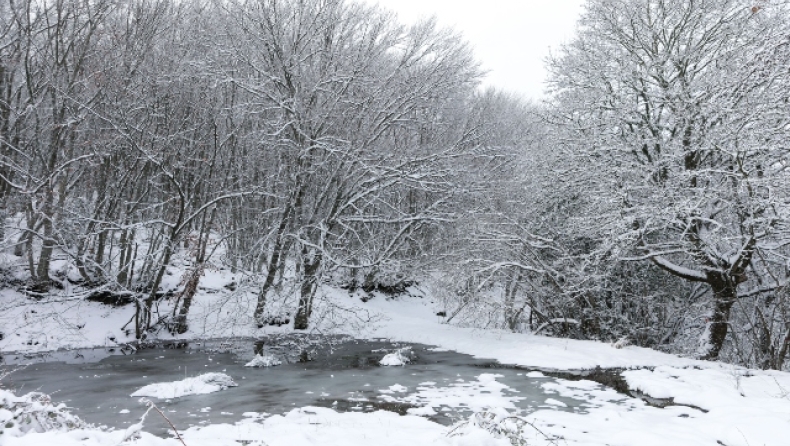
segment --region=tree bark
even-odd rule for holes
[[[254,318],[259,328],[263,327],[264,323],[262,319],[266,304],[268,292],[274,284],[275,278],[281,262],[284,261],[284,249],[283,238],[286,230],[287,230],[290,217],[293,208],[289,205],[284,212],[277,231],[272,252],[272,256],[267,266],[267,275],[263,285],[259,293],[256,306],[254,313]]]
[[[317,286],[318,273],[321,263],[321,255],[316,255],[311,261],[304,255],[303,268],[303,276],[300,291],[300,295],[298,307],[294,320],[294,329],[299,330],[306,330],[309,325],[309,321],[312,311],[313,299]]]
[[[717,272],[710,272],[708,275],[708,283],[710,284],[713,295],[713,313],[708,322],[707,336],[705,350],[699,359],[705,360],[717,360],[728,334],[730,311],[737,298],[737,289],[738,281],[727,273]]]
[[[178,315],[175,319],[175,324],[173,330],[176,334],[184,334],[188,329],[187,319],[189,311],[198,287],[201,276],[202,277],[205,264],[198,264],[190,275],[186,283],[183,291],[181,295],[182,304]]]

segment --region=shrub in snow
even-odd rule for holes
[[[451,437],[462,436],[476,429],[481,429],[488,432],[497,438],[506,438],[514,446],[527,446],[528,444],[524,434],[528,430],[532,430],[536,431],[550,444],[556,444],[556,439],[545,434],[532,424],[522,418],[510,415],[505,409],[496,410],[492,409],[491,410],[474,413],[469,419],[456,425],[447,435]]]
[[[77,417],[69,413],[65,405],[61,404],[56,405],[52,404],[50,397],[44,393],[34,392],[19,397],[8,391],[0,389],[0,444],[4,437],[18,437],[30,432],[65,431],[84,427],[85,423]]]
[[[221,373],[208,373],[198,376],[184,379],[180,381],[153,384],[143,387],[130,395],[134,397],[153,397],[161,399],[174,398],[189,395],[206,394],[224,390],[230,387],[239,386],[228,375]]]
[[[281,365],[281,361],[275,357],[269,354],[263,355],[257,354],[252,360],[244,365],[247,367],[267,367]]]
[[[385,366],[402,366],[407,364],[411,362],[411,358],[412,354],[411,347],[407,347],[398,350],[392,353],[385,355],[380,362],[380,365]]]
[[[390,296],[394,296],[406,293],[408,289],[417,283],[414,279],[417,274],[412,268],[410,264],[393,260],[388,260],[373,268],[338,268],[330,280],[340,287],[353,292],[359,289],[367,293],[377,291]],[[369,300],[372,296],[363,297],[363,301]]]

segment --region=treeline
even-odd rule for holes
[[[486,101],[475,93],[480,73],[468,47],[458,35],[438,28],[431,20],[403,27],[390,12],[341,1],[290,1],[278,0],[211,2],[84,0],[3,1],[0,7],[0,119],[2,207],[16,235],[6,242],[27,265],[29,295],[43,294],[66,279],[52,274],[53,253],[66,257],[80,276],[67,278],[93,290],[101,289],[131,296],[138,307],[137,336],[160,321],[152,319],[151,307],[162,294],[162,279],[179,246],[190,248],[193,257],[177,331],[185,330],[185,316],[207,258],[220,244],[226,265],[263,276],[255,317],[262,317],[271,288],[282,278],[286,263],[296,262],[301,281],[296,328],[306,328],[320,274],[340,267],[374,276],[379,266],[406,252],[416,256],[437,224],[447,220],[456,178],[451,165],[481,143],[483,135],[475,111]]]
[[[295,328],[307,329],[318,287],[325,281],[349,288],[401,290],[411,282],[434,283],[452,322],[637,344],[768,368],[783,369],[790,345],[790,312],[788,296],[788,145],[790,129],[790,12],[783,2],[750,3],[739,0],[589,0],[576,37],[550,59],[550,96],[537,106],[505,93],[478,89],[482,73],[463,37],[428,20],[404,26],[388,11],[341,0],[122,1],[116,0],[5,0],[0,2],[0,210],[5,221],[6,279],[35,299],[58,287],[73,290],[78,298],[105,292],[135,303],[137,338],[161,324],[184,333],[190,305],[209,261],[256,278],[257,305],[249,310],[259,325],[265,323],[272,298],[283,292],[283,281],[294,281]],[[163,284],[176,259],[188,259],[183,283],[175,290]],[[175,291],[177,306],[166,318],[154,312],[157,301]]]

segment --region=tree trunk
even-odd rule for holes
[[[157,296],[157,292],[170,261],[173,253],[177,244],[177,235],[174,230],[171,238],[167,242],[157,273],[151,286],[150,292],[148,296],[144,301],[142,306],[137,306],[137,311],[139,315],[139,322],[137,325],[136,339],[143,339],[144,331],[152,327],[151,321],[153,304]]]
[[[52,238],[52,223],[49,216],[46,216],[43,225],[43,240],[36,273],[37,281],[39,285],[48,288],[50,281],[49,270],[55,243]]]
[[[737,297],[737,280],[726,273],[712,272],[708,274],[708,280],[713,293],[713,313],[708,322],[708,326],[706,343],[700,359],[707,360],[717,360],[724,343],[728,334],[730,311]]]
[[[268,293],[274,283],[276,275],[283,257],[285,253],[283,240],[290,220],[293,209],[289,204],[284,211],[276,234],[271,258],[267,267],[267,276],[263,285],[259,293],[255,311],[254,312],[254,318],[259,328],[263,327],[264,323],[262,319],[265,308]]]
[[[523,310],[523,307],[517,310],[515,306],[515,300],[519,287],[521,278],[521,274],[514,274],[507,283],[505,289],[505,319],[507,327],[510,331],[515,331],[517,327],[518,322]]]
[[[178,315],[175,319],[175,323],[173,331],[178,334],[184,334],[188,329],[187,318],[193,299],[198,287],[200,279],[203,274],[205,264],[198,264],[190,275],[186,283],[183,291],[181,295],[182,304]]]
[[[127,252],[130,248],[130,244],[128,238],[128,230],[124,229],[121,233],[119,243],[120,254],[119,257],[119,271],[116,279],[117,283],[121,284],[125,284],[127,281],[127,268],[126,266]]]
[[[317,287],[317,274],[321,264],[321,259],[320,255],[316,255],[312,261],[305,256],[303,263],[303,276],[300,291],[300,295],[298,307],[294,320],[294,329],[299,330],[307,330],[309,323],[309,319],[311,315],[312,311],[313,298]]]
[[[279,266],[281,259],[283,248],[281,241],[278,237],[273,248],[272,256],[267,266],[267,275],[259,293],[256,306],[254,313],[254,318],[259,328],[262,328],[264,324],[263,319],[263,314],[266,306],[267,296],[274,283]]]

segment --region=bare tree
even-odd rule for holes
[[[281,165],[276,186],[283,199],[278,206],[278,216],[272,223],[266,275],[260,291],[255,316],[261,325],[267,297],[287,257],[292,256],[301,274],[300,297],[295,319],[295,328],[306,329],[321,271],[329,265],[363,268],[378,265],[398,251],[404,239],[421,222],[435,217],[438,197],[413,209],[400,209],[393,200],[398,197],[394,190],[423,189],[441,185],[440,162],[458,150],[463,138],[446,147],[407,146],[400,152],[391,151],[392,144],[407,144],[420,121],[427,119],[426,110],[438,110],[448,101],[459,99],[475,84],[478,73],[468,48],[451,33],[437,30],[432,20],[405,29],[397,24],[389,13],[339,1],[317,2],[258,1],[234,4],[231,15],[241,33],[237,38],[239,56],[255,76],[239,84],[256,98],[262,113],[271,118],[266,139]],[[357,246],[365,247],[375,224],[377,237],[385,236],[377,254],[360,264],[344,258],[342,244],[362,241]]]
[[[786,76],[778,65],[760,63],[765,46],[788,31],[781,17],[788,12],[782,4],[753,11],[750,3],[739,1],[683,1],[604,0],[589,2],[578,37],[552,61],[556,121],[567,130],[567,144],[597,170],[585,179],[597,197],[598,210],[606,226],[600,230],[613,236],[602,248],[625,260],[647,260],[675,277],[708,285],[714,298],[700,355],[704,358],[717,359],[727,336],[731,308],[739,297],[738,286],[747,281],[756,253],[776,243],[774,237],[785,218],[775,205],[784,200],[782,190],[774,185],[785,180],[782,161],[787,155],[779,141],[787,128],[769,86]],[[735,67],[751,66],[745,73]]]

